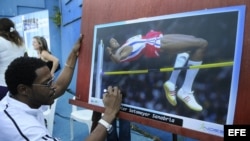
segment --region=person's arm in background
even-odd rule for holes
[[[56,70],[59,65],[59,59],[51,54],[47,51],[43,50],[41,54],[41,57],[48,61],[51,61],[52,63],[51,74],[53,77]]]
[[[102,118],[104,120],[110,124],[114,121],[113,120],[117,117],[118,112],[119,112],[122,99],[122,95],[120,90],[118,87],[114,87],[110,86],[108,88],[107,94],[106,92],[103,96],[103,101],[105,109]],[[103,125],[99,124],[96,127],[87,138],[87,139],[83,141],[105,141],[105,140],[107,136],[107,130]]]

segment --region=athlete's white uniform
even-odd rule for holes
[[[143,55],[146,57],[151,58],[159,57],[160,43],[160,39],[162,38],[163,34],[160,32],[154,31],[152,30],[145,35],[146,36],[138,35],[134,36],[128,39],[125,44],[122,45],[118,50],[118,51],[123,49],[123,48],[127,46],[131,46],[132,48],[132,50],[130,54],[125,58],[120,61],[121,62],[126,62],[133,61],[137,59]]]

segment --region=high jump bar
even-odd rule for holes
[[[176,70],[194,69],[201,69],[210,68],[221,67],[232,66],[233,64],[232,60],[231,62],[214,63],[208,64],[204,64],[192,66],[178,67],[174,68],[174,67],[167,68],[153,69],[136,70],[122,71],[103,72],[102,74],[105,75],[116,75],[133,74],[139,74],[153,72],[164,72]]]

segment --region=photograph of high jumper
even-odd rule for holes
[[[208,44],[206,40],[189,35],[177,34],[172,34],[164,35],[160,32],[154,31],[152,30],[145,35],[146,36],[138,35],[132,37],[126,41],[126,43],[121,46],[116,39],[112,38],[110,40],[110,47],[107,47],[107,51],[111,59],[116,63],[127,62],[137,60],[140,56],[144,55],[148,58],[152,58],[159,57],[159,53],[160,51],[164,52],[165,51],[170,54],[179,53],[176,60],[174,67],[183,67],[186,63],[188,61],[187,65],[199,65],[202,63],[203,55],[205,51]],[[191,87],[193,83],[195,77],[199,69],[196,69],[191,69],[187,71],[186,78],[184,81],[183,85],[178,91],[177,96],[191,109],[197,111],[202,111],[202,106],[197,103],[194,97]],[[164,89],[168,100],[174,107],[177,103],[176,99],[176,95],[175,84],[180,70],[175,70],[170,77],[170,79],[164,83]],[[190,53],[184,53],[189,51]],[[189,59],[189,54],[191,55]]]
[[[103,24],[95,26],[94,37],[94,43],[92,59],[92,70],[89,99],[89,104],[101,105],[101,100],[103,89],[109,85],[118,84],[123,92],[123,111],[134,114],[137,114],[136,110],[144,112],[148,114],[151,119],[153,114],[161,115],[182,120],[179,125],[197,130],[205,121],[210,126],[221,131],[220,133],[212,133],[222,135],[223,125],[224,124],[233,122],[234,109],[237,93],[242,44],[241,31],[244,27],[241,16],[238,10],[227,8],[217,10],[208,10],[202,11],[159,16],[134,20]]]

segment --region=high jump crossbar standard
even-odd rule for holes
[[[179,67],[176,68],[172,67],[168,68],[152,69],[137,70],[121,71],[104,72],[101,74],[106,75],[118,75],[135,74],[140,74],[152,72],[166,72],[176,70],[194,69],[203,69],[208,68],[223,67],[232,66],[233,64],[232,60],[231,62],[214,63],[208,64],[197,65],[193,66]]]

